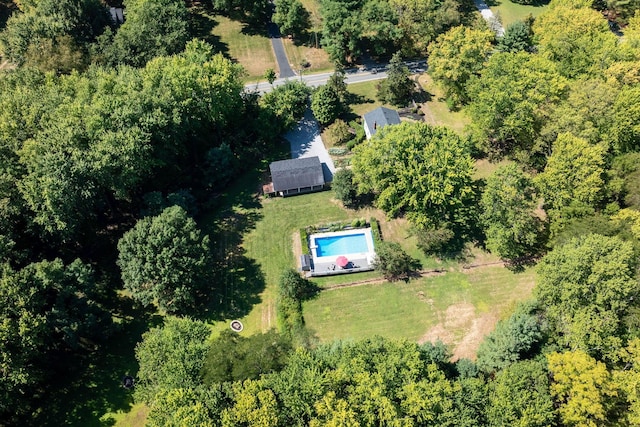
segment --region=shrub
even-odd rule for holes
[[[338,118],[333,124],[329,126],[327,130],[330,138],[334,145],[340,145],[344,144],[350,140],[354,138],[354,134],[351,133],[349,125],[344,121]]]
[[[309,245],[308,241],[308,237],[307,228],[301,228],[300,231],[300,237],[302,250],[302,254],[310,255]]]
[[[335,174],[333,180],[332,187],[335,193],[337,199],[343,203],[345,207],[355,207],[357,204],[357,191],[356,186],[353,181],[353,173],[350,169],[340,168]]]
[[[374,268],[378,271],[388,280],[392,281],[401,279],[407,281],[421,266],[420,262],[406,253],[397,242],[380,242],[376,247],[376,257],[374,261]]]
[[[340,156],[345,155],[349,152],[349,148],[333,147],[328,149],[328,153],[331,155]]]
[[[370,219],[370,226],[371,226],[374,243],[376,245],[377,245],[382,242],[382,237],[380,229],[379,224],[376,218],[372,217]]]

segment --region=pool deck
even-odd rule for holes
[[[316,233],[309,236],[310,240],[310,252],[312,256],[312,270],[307,274],[312,277],[354,273],[357,272],[370,271],[374,269],[372,262],[375,256],[373,238],[371,228],[354,228],[335,232]],[[337,255],[317,257],[317,247],[314,242],[316,238],[353,235],[351,234],[364,234],[367,242],[368,251],[363,253],[348,253]],[[339,267],[336,263],[336,258],[341,255],[347,257],[349,264],[344,268]]]

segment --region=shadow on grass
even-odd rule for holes
[[[203,40],[212,45],[215,52],[223,54],[225,57],[230,58],[228,45],[226,43],[222,42],[220,37],[212,32],[215,27],[219,24],[214,15],[210,12],[201,7],[195,8],[190,9],[190,30],[193,37]]]
[[[248,314],[254,305],[261,302],[260,294],[266,287],[265,277],[256,261],[246,257],[242,244],[244,235],[254,228],[256,224],[262,217],[259,193],[264,164],[243,175],[232,185],[227,193],[219,197],[215,211],[206,215],[201,222],[203,230],[211,237],[214,256],[214,271],[212,279],[212,291],[208,298],[203,298],[199,307],[196,308],[196,316],[203,319],[219,320],[243,317]]]
[[[69,368],[55,372],[50,382],[50,389],[44,393],[40,412],[32,417],[33,425],[50,426],[68,425],[73,426],[93,427],[115,425],[114,418],[103,418],[103,414],[129,410],[133,404],[132,392],[122,386],[123,377],[128,374],[134,376],[139,369],[135,357],[135,346],[141,339],[143,333],[162,322],[162,318],[158,315],[146,312],[131,305],[129,300],[123,300],[120,304],[128,306],[128,313],[118,320],[113,333],[103,342],[98,350],[87,352],[74,358],[73,363]]]

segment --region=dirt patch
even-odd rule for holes
[[[297,268],[301,268],[300,259],[300,258],[302,254],[302,246],[300,233],[301,232],[297,231],[293,233],[292,240],[293,238],[292,244],[292,248],[296,265]]]
[[[455,348],[453,352],[452,362],[462,358],[467,358],[475,360],[477,351],[481,342],[484,340],[485,336],[493,330],[499,318],[493,314],[487,313],[473,320],[471,327],[464,336]]]
[[[454,347],[452,361],[462,358],[475,359],[477,350],[480,344],[486,335],[493,330],[498,319],[495,315],[490,313],[477,316],[475,308],[471,303],[460,303],[449,306],[444,313],[440,314],[442,321],[430,329],[420,338],[419,343],[432,342],[439,340],[445,344]],[[462,338],[459,337],[462,330]]]

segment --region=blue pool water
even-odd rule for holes
[[[365,234],[361,233],[359,234],[345,235],[326,237],[320,237],[315,239],[315,243],[317,247],[317,256],[319,257],[344,255],[345,254],[364,253],[368,252],[368,248]]]

